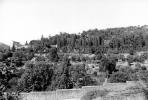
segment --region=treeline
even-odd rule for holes
[[[120,52],[128,52],[131,50],[144,50],[147,48],[148,38],[148,29],[146,25],[144,26],[125,27],[117,28],[112,28],[101,30],[96,29],[85,31],[84,31],[81,33],[77,34],[61,33],[57,35],[51,37],[45,38],[42,36],[41,40],[34,40],[30,41],[29,45],[34,45],[36,50],[43,51],[42,49],[49,48],[51,44],[52,45],[57,45],[59,51],[64,52],[70,52],[89,53],[94,53],[100,51],[104,53],[105,53],[109,50],[112,50]]]

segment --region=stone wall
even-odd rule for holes
[[[20,94],[22,99],[23,100],[63,100],[75,98],[79,98],[83,95],[83,91],[82,91],[79,89],[73,89],[67,90],[68,89],[64,90],[59,90],[51,92],[32,92],[28,94],[23,93],[22,95],[22,93]]]
[[[144,93],[138,89],[130,91],[128,90],[129,91],[125,90],[122,90],[123,88],[126,89],[124,88],[131,86],[135,86],[132,84],[137,84],[134,82],[129,82],[125,83],[121,83],[123,84],[119,83],[119,84],[117,83],[107,84],[103,86],[87,86],[83,87],[80,89],[62,89],[54,91],[42,92],[38,92],[22,93],[20,94],[21,98],[21,100],[81,100],[79,99],[83,97],[81,96],[84,96],[87,92],[95,90],[108,89],[111,91],[107,96],[101,97],[96,98],[95,100],[147,100]]]
[[[111,96],[99,98],[94,99],[97,100],[147,100],[147,99],[143,93],[138,93],[134,94],[123,95],[117,96]]]
[[[77,93],[73,93],[75,94],[71,93],[65,94],[63,96],[63,93],[56,93],[58,94],[54,93],[51,94],[47,92],[41,93],[32,93],[28,94],[23,98],[21,99],[24,100],[80,100],[81,98],[84,94],[79,92]],[[142,93],[137,93],[135,94],[125,95],[115,96],[99,97],[94,100],[147,100],[144,94]],[[72,92],[77,92],[75,91],[74,91]],[[69,95],[70,94],[72,95]]]

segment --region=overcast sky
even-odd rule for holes
[[[64,32],[75,33],[82,32],[83,30],[94,29],[96,28],[101,29],[115,27],[123,27],[132,25],[133,26],[144,25],[148,25],[148,0],[0,0],[0,42],[4,42],[5,43],[10,44],[12,40],[19,41],[23,44],[26,40],[39,39],[43,33],[44,37],[45,36],[56,34],[60,32]]]

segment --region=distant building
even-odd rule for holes
[[[19,49],[22,45],[19,43],[21,42],[13,41],[13,46],[17,49]]]
[[[49,45],[53,48],[57,48],[59,46],[57,45]]]
[[[31,46],[29,45],[23,45],[19,43],[21,42],[13,41],[13,44],[16,49],[29,48]]]

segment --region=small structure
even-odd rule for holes
[[[49,45],[53,48],[58,48],[58,47],[57,43],[56,45]]]
[[[116,62],[116,68],[119,69],[119,67],[124,67],[122,68],[129,66],[129,63],[126,61],[118,60],[120,61]]]
[[[19,49],[32,47],[29,45],[23,45],[19,42],[15,41],[13,41],[13,46],[18,50]]]

